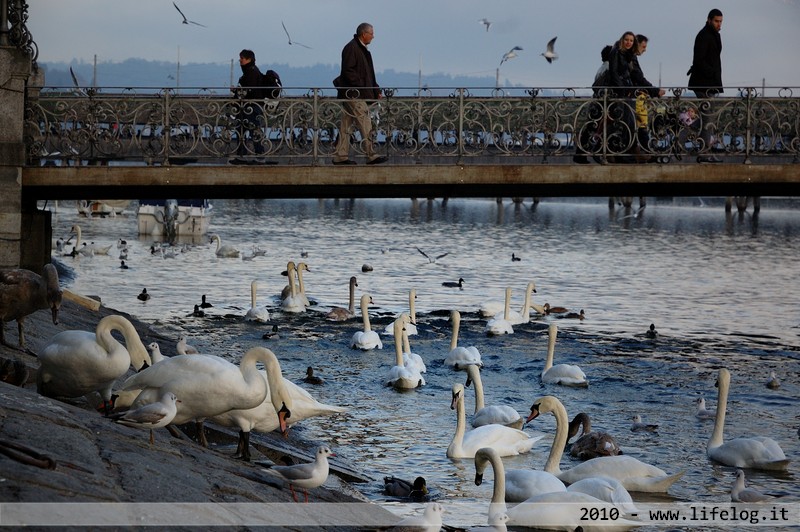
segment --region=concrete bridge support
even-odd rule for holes
[[[49,262],[51,230],[49,212],[37,211],[36,205],[22,205],[22,173],[25,160],[24,129],[24,104],[26,84],[35,80],[36,75],[32,71],[30,54],[16,47],[0,45],[0,267],[24,267],[39,272],[45,262]]]

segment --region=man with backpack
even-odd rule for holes
[[[263,141],[264,135],[263,128],[266,124],[261,105],[256,100],[262,100],[266,97],[275,97],[271,94],[266,93],[264,76],[257,66],[254,51],[244,48],[239,55],[239,61],[242,71],[242,75],[239,79],[239,87],[238,92],[241,99],[236,117],[237,123],[238,138],[237,157],[229,161],[230,164],[277,164],[273,161],[266,161],[261,158],[265,151]],[[250,160],[244,158],[247,154],[246,138],[248,135],[253,143],[253,151],[258,158]]]

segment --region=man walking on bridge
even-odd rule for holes
[[[699,32],[696,37],[693,49],[693,64],[687,73],[690,77],[688,83],[688,88],[701,98],[712,98],[716,95],[723,92],[721,58],[722,44],[720,34],[723,18],[722,12],[718,9],[712,9],[708,14],[706,24]],[[713,113],[710,101],[708,106],[703,106],[704,123],[702,124],[701,137],[703,141],[702,150],[710,150],[711,136],[709,120]],[[715,163],[723,161],[712,155],[698,157],[698,162],[710,162]]]
[[[375,154],[372,136],[373,129],[367,101],[380,99],[382,95],[376,78],[371,54],[367,48],[374,38],[374,30],[371,24],[361,23],[357,28],[354,38],[344,46],[342,51],[341,74],[333,81],[338,90],[338,99],[348,99],[342,106],[342,120],[335,154],[332,161],[334,165],[351,165],[356,163],[349,158],[351,129],[354,124],[361,133],[364,150],[367,157],[367,164],[380,164],[388,161],[387,157]]]

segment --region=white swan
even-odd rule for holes
[[[500,456],[510,456],[528,452],[536,442],[543,438],[543,435],[532,437],[523,431],[500,425],[485,425],[466,432],[466,417],[464,403],[464,389],[462,384],[456,383],[452,388],[451,409],[455,409],[457,413],[457,422],[456,431],[446,453],[448,458],[472,458],[481,447],[491,447],[497,451]]]
[[[588,477],[580,480],[569,485],[566,491],[583,493],[605,502],[611,503],[618,507],[622,513],[629,514],[637,513],[637,509],[629,492],[619,480],[608,477]]]
[[[510,469],[504,471],[504,480],[505,486],[503,499],[507,502],[520,502],[539,494],[557,492],[567,492],[567,487],[556,476],[545,471],[529,469]],[[478,450],[475,455],[476,478],[475,483],[480,485],[486,466],[495,456],[499,462],[500,458],[495,449],[487,447]],[[497,476],[499,471],[495,467],[494,472]]]
[[[247,312],[245,316],[245,320],[263,323],[270,321],[270,314],[266,308],[259,309],[257,306],[257,281],[253,280],[251,283],[251,307]]]
[[[78,224],[74,224],[71,229],[71,232],[76,234],[76,238],[75,249],[80,253],[84,255],[108,255],[112,245],[104,246],[97,245],[93,242],[89,244],[82,246],[82,234],[81,228]]]
[[[368,311],[368,307],[372,300],[371,295],[365,294],[361,298],[360,303],[361,307],[363,324],[364,330],[354,333],[351,342],[351,348],[363,350],[382,349],[383,345],[378,334],[371,329]]]
[[[259,371],[268,384],[266,396],[259,406],[248,409],[236,409],[211,417],[210,421],[225,426],[239,429],[239,439],[235,456],[250,461],[249,439],[251,431],[266,433],[279,429],[286,436],[289,427],[307,418],[321,416],[327,416],[345,412],[346,408],[320,403],[304,389],[283,377],[280,364],[275,354],[267,349],[264,362],[265,370]]]
[[[166,359],[128,378],[121,386],[121,390],[141,390],[134,404],[144,404],[155,401],[165,391],[171,391],[181,399],[173,424],[180,424],[195,420],[201,444],[207,446],[202,424],[206,418],[218,415],[233,409],[248,409],[256,407],[264,401],[267,393],[267,383],[256,367],[256,362],[269,363],[268,348],[254,347],[246,352],[238,366],[218,356],[200,354],[192,355],[180,355]]]
[[[345,321],[355,317],[355,308],[354,304],[355,300],[355,289],[358,285],[356,276],[352,276],[349,281],[349,304],[347,308],[339,307],[334,307],[325,315],[326,319],[333,321]]]
[[[458,346],[458,337],[460,326],[461,317],[459,311],[452,310],[450,319],[452,327],[450,350],[444,361],[445,365],[451,366],[457,370],[464,370],[469,365],[475,365],[482,366],[481,355],[477,348],[473,346],[464,347]]]
[[[226,258],[235,258],[240,256],[240,251],[236,248],[230,245],[222,245],[220,236],[216,234],[212,234],[210,237],[210,242],[214,242],[216,239],[217,245],[215,252],[217,257]]]
[[[409,291],[409,314],[410,322],[404,326],[406,333],[410,336],[418,334],[416,323],[416,313],[415,309],[416,291],[414,288]],[[383,333],[389,335],[394,335],[394,322],[387,324],[383,332]]]
[[[566,471],[560,471],[560,462],[567,439],[569,421],[563,404],[554,396],[545,396],[535,401],[531,408],[531,413],[525,422],[529,422],[541,413],[552,413],[556,420],[556,433],[555,440],[546,464],[545,470],[554,474],[566,484],[572,484],[584,478],[595,477],[609,477],[620,481],[628,491],[664,492],[685,473],[682,472],[668,476],[663,470],[627,455],[602,456],[585,461]]]
[[[55,335],[39,355],[40,368],[37,379],[37,389],[40,394],[50,397],[79,397],[95,391],[101,395],[105,410],[110,412],[112,387],[117,379],[124,375],[132,365],[137,371],[151,364],[151,359],[136,330],[126,318],[116,315],[110,315],[101,319],[94,332],[75,330],[64,331]],[[124,337],[126,346],[121,345],[111,334],[112,330],[120,331]]]
[[[306,296],[305,292],[305,288],[302,271],[311,271],[306,263],[302,262],[296,264],[292,261],[287,262],[287,276],[291,270],[296,277],[297,282],[293,284],[295,292],[294,293],[300,300],[304,306],[310,306],[310,302]],[[289,283],[283,287],[281,294],[281,300],[285,299],[291,295],[291,287]],[[289,275],[290,283],[293,283],[291,275],[290,277]]]
[[[505,306],[501,317],[496,316],[488,321],[485,330],[486,334],[492,336],[497,335],[512,334],[514,333],[513,328],[509,320],[510,312],[510,308],[511,288],[507,287],[505,294]]]
[[[715,419],[716,415],[715,411],[706,409],[706,405],[704,397],[698,397],[695,402],[697,406],[697,410],[695,416],[700,419],[706,420],[707,419]]]
[[[736,478],[732,486],[730,495],[732,502],[753,503],[766,501],[774,498],[775,497],[759,492],[758,490],[751,488],[747,488],[745,482],[745,474],[742,469],[738,469],[736,473]]]
[[[388,380],[385,385],[390,386],[396,389],[413,389],[424,385],[425,381],[415,364],[411,363],[407,364],[404,359],[404,355],[402,351],[402,341],[404,336],[403,327],[409,322],[409,318],[407,314],[403,313],[394,323],[395,359],[396,364],[390,369]]]
[[[599,516],[607,515],[615,507],[611,504],[581,492],[559,491],[542,493],[526,499],[510,509],[506,506],[508,474],[498,453],[492,448],[482,448],[476,454],[476,470],[475,485],[482,485],[482,472],[478,467],[480,462],[484,469],[487,462],[492,465],[494,473],[494,486],[488,514],[488,522],[492,523],[496,515],[508,515],[507,525],[532,527],[551,530],[573,530],[602,525],[604,530],[623,530],[642,525],[640,523],[624,519],[615,520],[612,527],[610,521],[599,521],[585,520],[585,509],[596,509]]]
[[[508,317],[506,318],[503,310],[494,315],[494,319],[505,319],[510,322],[512,326],[531,322],[530,321],[530,311],[532,307],[532,293],[536,291],[534,282],[529,282],[526,288],[524,303],[521,311],[509,310]]]
[[[723,434],[730,381],[730,373],[726,368],[720,368],[717,381],[718,391],[718,400],[714,430],[707,444],[707,456],[714,461],[733,467],[772,470],[786,470],[789,462],[779,444],[773,439],[761,436],[745,438],[737,438],[727,442],[723,442]]]
[[[406,322],[403,326],[402,333],[403,360],[405,365],[414,369],[420,373],[427,373],[427,368],[422,357],[418,354],[411,351],[409,336],[405,328],[411,326],[410,319],[406,314]]]
[[[549,338],[547,354],[544,368],[541,374],[541,382],[548,384],[557,384],[569,386],[584,387],[588,387],[588,382],[585,374],[578,365],[563,364],[553,365],[554,353],[557,335],[557,327],[554,323],[549,326]]]
[[[288,293],[284,298],[283,291],[281,295],[281,307],[284,312],[295,313],[300,313],[305,312],[306,306],[302,297],[298,292],[297,286],[295,285],[294,276],[296,272],[295,263],[290,261],[287,265],[288,284],[286,288],[289,288]]]
[[[515,409],[507,405],[495,405],[485,406],[484,393],[480,371],[480,367],[475,365],[469,365],[466,367],[467,375],[467,380],[464,386],[468,387],[473,383],[475,392],[475,409],[472,421],[472,426],[475,427],[491,424],[496,424],[508,426],[517,429],[521,429],[523,425],[524,421]]]

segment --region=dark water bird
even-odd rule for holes
[[[51,309],[53,323],[58,325],[58,312],[60,308],[63,294],[59,286],[58,274],[54,265],[46,264],[41,275],[26,269],[6,269],[0,270],[0,343],[7,345],[4,335],[5,322],[16,320],[18,325],[18,343],[20,348],[25,348],[24,331],[24,323],[25,317],[39,309]]]
[[[416,247],[417,251],[421,254],[428,259],[429,263],[435,263],[436,261],[437,260],[446,256],[450,253],[448,252],[444,253],[436,256],[437,257],[432,258],[425,253],[420,248]]]
[[[365,263],[365,264],[362,265],[361,270],[365,273],[373,271],[373,267],[370,265]]]
[[[120,263],[120,268],[123,269],[129,269],[129,267],[125,262],[125,260],[121,260]]]
[[[210,308],[214,306],[211,303],[207,302],[207,297],[204,293],[201,298],[201,301],[200,308]]]
[[[392,476],[386,476],[384,479],[384,492],[388,495],[395,497],[408,498],[414,501],[419,501],[424,500],[428,492],[425,478],[420,476],[412,482]]]
[[[30,373],[29,369],[25,363],[16,359],[2,359],[0,362],[0,381],[15,386],[23,386],[27,383]]]
[[[521,51],[524,49],[518,46],[516,46],[504,54],[501,60],[500,65],[501,65],[506,61],[511,59],[517,57],[517,51]]]
[[[558,54],[554,51],[554,47],[557,37],[554,37],[548,42],[546,47],[546,51],[540,54],[546,59],[548,63],[552,63],[553,61],[558,59]]]
[[[513,262],[521,261],[522,259],[519,257],[514,254],[516,253],[512,253],[511,260]]]
[[[442,286],[463,289],[464,278],[459,278],[458,282],[446,281],[442,283]]]
[[[283,21],[281,21],[282,26],[286,35],[288,39],[288,43],[289,45],[293,45],[295,44],[303,47],[309,49],[311,49],[311,47],[296,41],[292,41],[291,37]]]
[[[587,413],[578,413],[569,424],[567,440],[575,436],[582,427],[582,434],[570,447],[570,455],[578,458],[582,460],[586,460],[600,456],[612,456],[623,454],[621,449],[615,438],[606,432],[594,431],[591,428],[591,422]]]
[[[547,302],[542,306],[546,314],[563,314],[569,312],[568,308],[561,306],[552,306]]]
[[[147,293],[147,289],[143,288],[142,292],[137,296],[137,299],[144,302],[144,301],[148,301],[150,298],[150,294]]]
[[[562,317],[568,319],[576,319],[581,320],[585,319],[585,314],[584,309],[581,309],[579,313],[571,312],[568,313],[560,317]]]
[[[648,330],[647,330],[645,334],[647,338],[651,338],[652,339],[657,338],[659,334],[655,328],[655,327],[654,323],[651,323]]]
[[[278,336],[278,327],[275,323],[272,327],[271,331],[267,332],[262,335],[262,339],[270,339],[277,338]]]
[[[185,24],[191,24],[203,27],[205,28],[206,26],[200,23],[193,21],[189,20],[180,9],[174,1],[173,4],[175,8],[181,15],[183,19],[182,23]]]
[[[325,381],[321,377],[314,375],[313,367],[308,366],[306,372],[306,376],[303,381],[310,384],[318,385],[322,385]]]
[[[195,304],[194,307],[192,314],[193,317],[205,317],[205,315],[206,315],[204,311],[200,309],[199,305]]]

